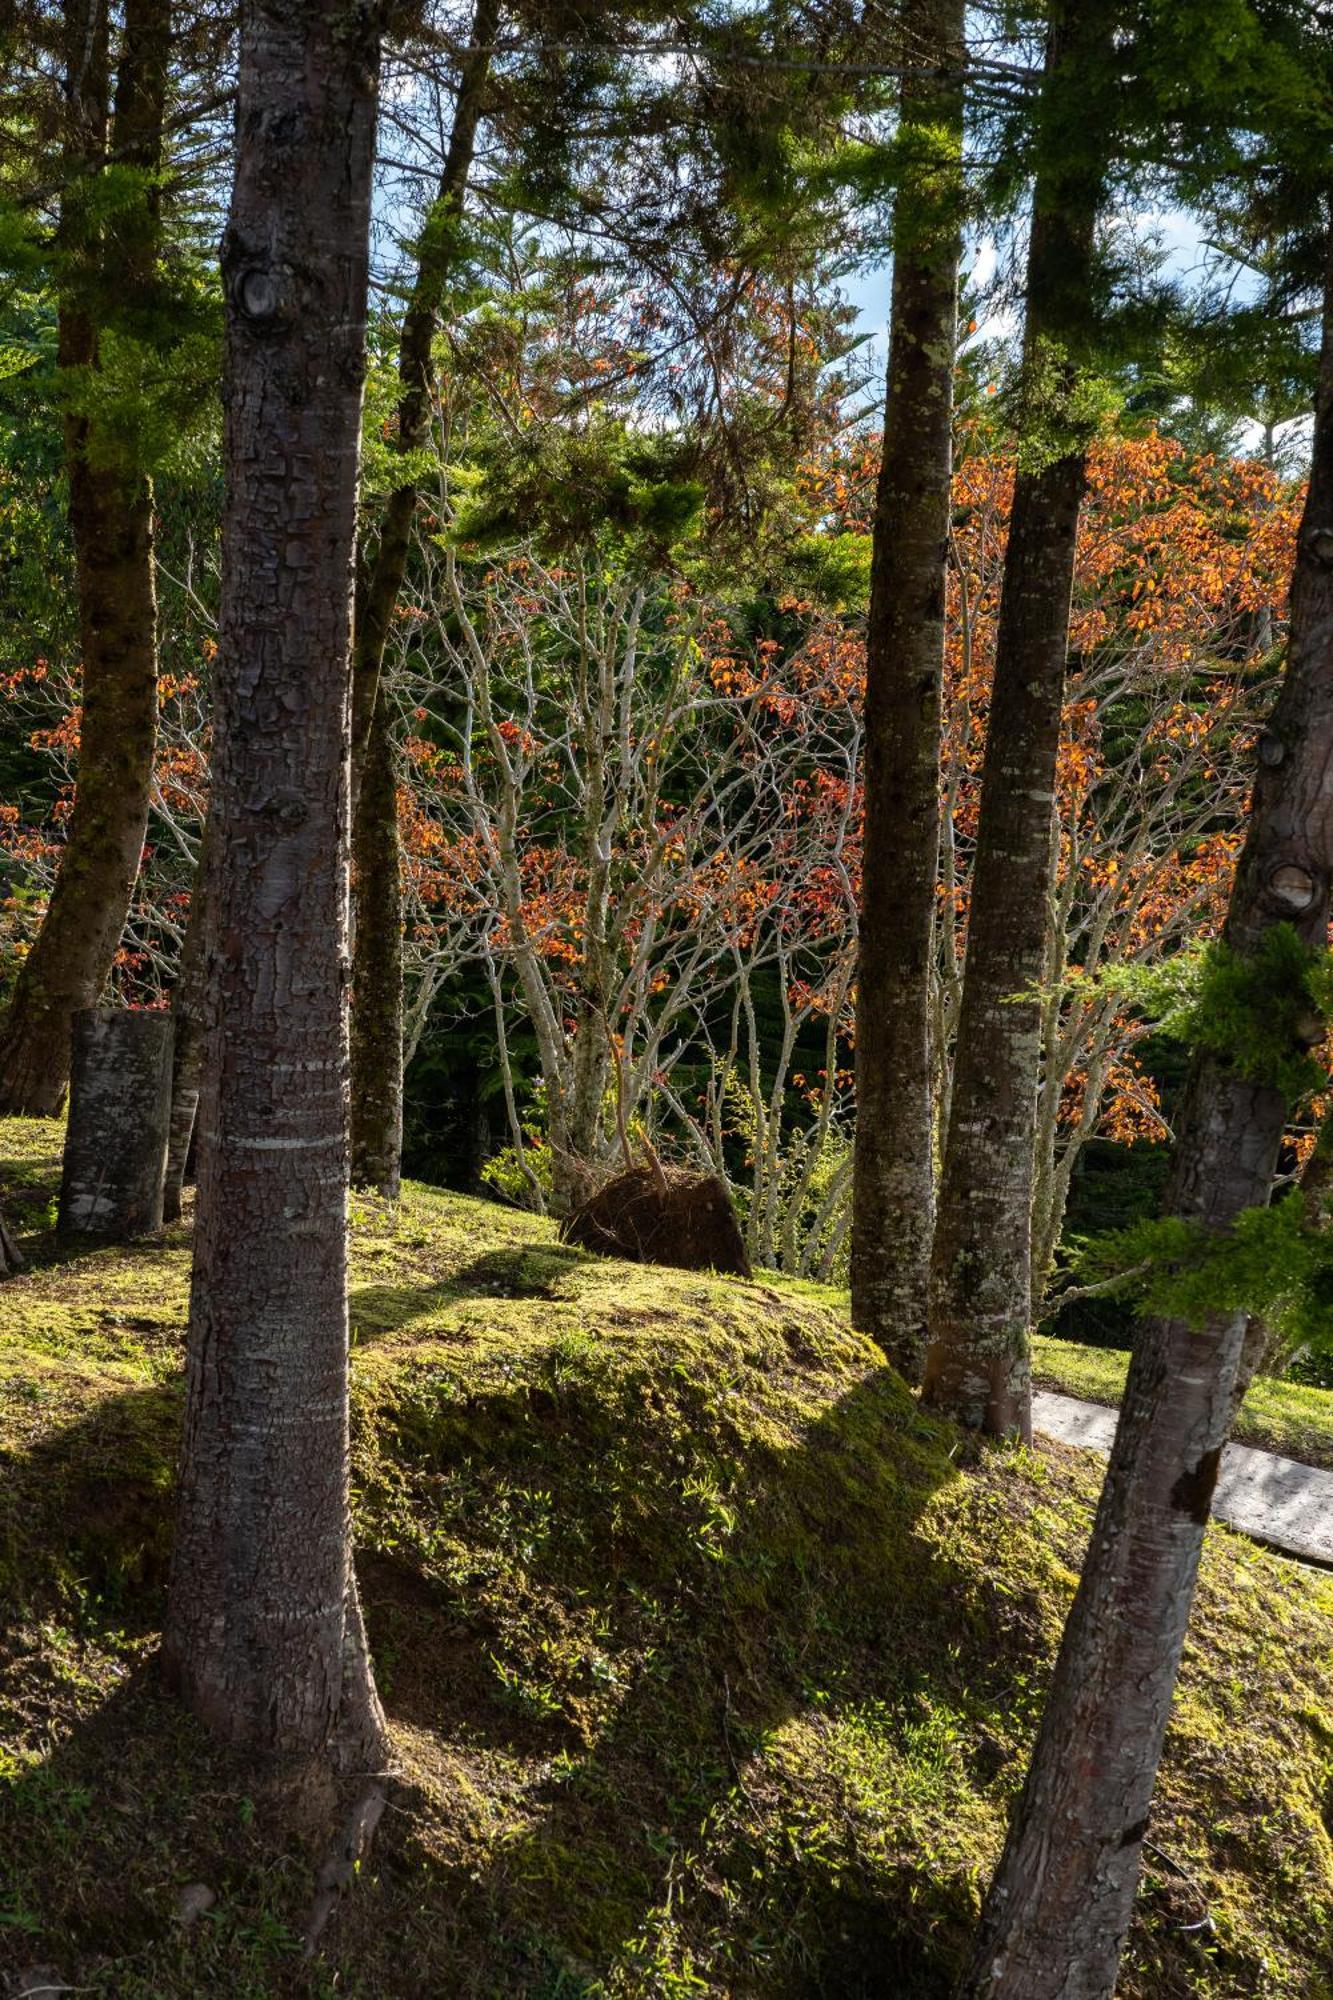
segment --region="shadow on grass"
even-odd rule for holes
[[[868,1846],[864,1820],[820,1769],[800,1770],[841,1717],[874,1711],[890,1736],[944,1685],[953,1701],[968,1673],[986,1677],[1005,1642],[915,1530],[922,1509],[952,1469],[939,1437],[887,1369],[822,1403],[803,1380],[809,1420],[799,1432],[756,1426],[734,1400],[748,1391],[643,1363],[614,1369],[594,1350],[575,1368],[552,1367],[496,1395],[414,1378],[391,1413],[393,1488],[363,1494],[363,1595],[390,1716],[429,1736],[440,1761],[383,1829],[371,1873],[338,1920],[325,1957],[343,1992],[555,1999],[585,1993],[684,1994],[691,1961],[712,1991],[777,1996],[885,1993],[944,2000],[972,1919],[965,1871],[933,1877],[917,1856]],[[36,1746],[0,1808],[11,1900],[0,1904],[0,1966],[53,1960],[67,1978],[116,1995],[331,1993],[325,1973],[293,1963],[310,1866],[247,1819],[243,1787],[130,1658],[160,1612],[179,1398],[174,1389],[146,1388],[104,1399],[24,1453],[14,1490],[32,1504],[6,1521],[6,1542],[27,1582],[26,1610],[6,1599],[0,1643],[16,1689],[6,1726]],[[38,1645],[26,1670],[14,1647],[39,1595],[76,1603],[66,1648]],[[219,1892],[219,1906],[187,1939],[170,1920],[171,1892],[195,1879]],[[789,1723],[812,1731],[774,1751]]]
[[[67,1417],[46,1377],[27,1386],[11,1384],[12,1432],[32,1437],[26,1448],[6,1450],[0,1492],[0,1644],[16,1622],[45,1615],[70,1616],[132,1632],[155,1629],[170,1546],[171,1500],[179,1435],[181,1396],[178,1384],[145,1385],[106,1395],[99,1385],[73,1385],[82,1398],[77,1416]]]
[[[503,1838],[465,1907],[472,1954],[447,1970],[458,1995],[603,1993],[686,1993],[691,1961],[713,1993],[946,1996],[974,1918],[967,1870],[933,1878],[916,1853],[871,1852],[838,1785],[796,1767],[846,1714],[871,1713],[890,1737],[899,1713],[905,1738],[946,1681],[949,1701],[963,1700],[962,1646],[974,1644],[980,1681],[1003,1679],[1004,1632],[914,1531],[922,1509],[952,1470],[933,1427],[887,1369],[823,1408],[795,1446],[746,1438],[688,1377],[663,1385],[640,1375],[568,1380],[411,1412],[400,1454],[442,1539],[361,1563],[367,1612],[390,1713],[461,1752],[472,1784],[526,1766],[522,1827]],[[799,1736],[773,1759],[774,1746],[792,1722]]]
[[[433,1309],[473,1300],[496,1299],[545,1299],[557,1296],[560,1282],[588,1260],[583,1253],[557,1245],[536,1244],[486,1252],[458,1270],[452,1277],[423,1284],[367,1284],[353,1287],[348,1298],[354,1345],[375,1340],[421,1321],[425,1331]]]

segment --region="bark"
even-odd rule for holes
[[[172,1092],[164,1191],[164,1221],[173,1222],[179,1219],[192,1139],[195,1129],[203,1069],[205,1030],[204,930],[207,906],[206,890],[208,837],[206,829],[197,863],[176,985],[171,996],[174,1027]]]
[[[4,1215],[0,1212],[0,1278],[12,1276],[23,1267],[23,1259]]]
[[[851,1288],[853,1322],[873,1335],[908,1379],[919,1381],[926,1340],[935,1183],[929,991],[939,840],[939,777],[946,562],[952,462],[951,435],[961,229],[962,50],[964,10],[961,0],[910,0],[903,27],[915,57],[950,68],[948,77],[916,68],[902,87],[902,131],[909,147],[915,131],[925,156],[897,193],[885,430],[874,523],[871,593],[866,634],[865,816],[856,1020],[857,1118],[854,1153]]]
[[[1039,989],[1046,951],[1054,857],[1052,821],[1073,568],[1085,472],[1084,446],[1073,440],[1017,472],[1006,553],[949,1120],[932,1257],[930,1342],[924,1372],[924,1398],[970,1426],[1030,1440],[1031,1221],[1037,1100],[1041,1051]],[[1040,377],[1036,423],[1048,424],[1050,391],[1072,392],[1093,320],[1093,249],[1105,167],[1105,136],[1090,110],[1079,151],[1060,146],[1037,173],[1028,261],[1024,367],[1030,384]],[[1110,67],[1111,13],[1107,0],[1055,11],[1048,40],[1043,109],[1071,103],[1097,64]]]
[[[311,1778],[382,1756],[383,1724],[366,1655],[350,1557],[346,1258],[348,841],[351,571],[365,342],[369,220],[380,28],[375,15],[319,0],[247,0],[242,12],[235,182],[220,258],[226,298],[224,505],[206,920],[207,1039],[180,1496],[162,1656],[168,1679],[217,1734],[262,1766],[278,1759]]]
[[[399,1188],[402,1132],[403,1014],[401,869],[389,707],[381,683],[386,640],[404,577],[418,497],[417,481],[411,476],[389,494],[373,556],[365,563],[357,598],[353,660],[353,744],[357,780],[353,840],[355,910],[353,975],[352,1094],[352,1180],[395,1199]],[[478,0],[469,46],[460,71],[451,137],[437,192],[420,239],[416,277],[402,327],[399,352],[398,452],[416,454],[430,437],[433,379],[432,346],[440,309],[456,263],[456,243],[499,15],[499,0]]]
[[[0,1040],[0,1114],[55,1115],[63,1104],[68,1077],[71,1017],[97,1002],[115,959],[140,862],[148,814],[156,724],[156,614],[151,483],[142,471],[111,458],[93,422],[72,413],[65,425],[65,454],[82,654],[82,704],[76,793],[57,879],[38,937],[20,972]],[[69,0],[66,16],[66,176],[58,239],[62,267],[57,354],[61,368],[86,371],[98,365],[98,318],[114,288],[130,297],[152,284],[161,229],[155,192],[106,228],[102,242],[89,242],[88,187],[107,151],[108,32],[106,0]],[[160,165],[171,22],[170,0],[127,0],[115,100],[114,143],[118,159],[146,170]]]
[[[373,1188],[390,1200],[396,1199],[400,1187],[403,1091],[403,990],[401,864],[397,809],[397,784],[389,705],[381,685],[362,757],[353,818],[353,878],[356,914],[351,1045],[351,1175],[354,1185]]]
[[[157,1232],[162,1228],[164,1171],[171,1100],[172,1019],[168,1013],[138,1009],[89,1009],[73,1017],[70,1101],[56,1231],[63,1242],[83,1239],[120,1243]]]
[[[1106,1482],[1026,1783],[985,1909],[964,1995],[1034,2000],[1110,2000],[1131,1915],[1151,1797],[1188,1622],[1205,1526],[1244,1354],[1247,1319],[1238,1311],[1194,1328],[1178,1320],[1146,1319],[1136,1340]],[[1245,845],[1233,888],[1224,936],[1239,954],[1254,952],[1273,925],[1290,922],[1314,948],[1326,945],[1333,857],[1333,799],[1326,780],[1333,753],[1333,233],[1330,227],[1320,387],[1311,478],[1294,569],[1288,661],[1283,687],[1264,738]],[[1196,1056],[1181,1113],[1169,1211],[1218,1232],[1270,1195],[1288,1108],[1277,1090],[1245,1079],[1223,1056]]]

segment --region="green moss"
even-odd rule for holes
[[[945,2000],[1017,1787],[1088,1528],[1098,1469],[1065,1450],[975,1452],[919,1408],[821,1288],[715,1279],[586,1259],[529,1216],[411,1186],[398,1210],[360,1199],[353,1212],[354,1441],[360,1582],[403,1775],[369,1864],[314,1966],[299,1956],[315,1861],[276,1830],[240,1773],[157,1691],[150,1662],[164,1574],[188,1260],[184,1230],[162,1247],[59,1261],[34,1225],[35,1268],[0,1294],[0,1599],[0,1976],[40,1961],[91,1993],[142,2000],[202,1993],[529,1996],[534,2000],[882,1993]],[[1200,1604],[1154,1817],[1152,1862],[1120,1991],[1129,2000],[1315,1995],[1328,1980],[1333,1861],[1325,1816],[1333,1757],[1333,1594],[1325,1581],[1217,1530],[1208,1537]],[[188,1933],[171,1921],[176,1890],[202,1880],[219,1901]],[[22,1127],[0,1128],[0,1176],[39,1175]],[[1213,1932],[1190,1931],[1196,1893],[1207,1899]]]

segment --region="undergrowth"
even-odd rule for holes
[[[220,1994],[560,2000],[948,1994],[1017,1788],[1086,1536],[1099,1467],[1064,1448],[970,1453],[951,1429],[921,1414],[876,1349],[815,1293],[596,1261],[561,1247],[538,1219],[412,1186],[396,1212],[367,1199],[353,1209],[354,1408],[358,1570],[401,1773],[369,1863],[312,1964],[299,1951],[313,1857],[275,1829],[247,1780],[156,1687],[152,1660],[165,1572],[189,1260],[184,1226],[159,1247],[59,1261],[49,1237],[53,1130],[12,1120],[0,1130],[0,1180],[34,1263],[0,1292],[0,1975],[31,1973],[117,2000]],[[1293,1565],[1213,1529],[1151,1830],[1152,1845],[1121,1990],[1127,2000],[1333,1994],[1333,1587]],[[215,1900],[188,1928],[173,1915],[187,1885],[205,1884]]]

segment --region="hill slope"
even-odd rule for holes
[[[955,1433],[920,1414],[874,1348],[819,1302],[774,1288],[584,1260],[533,1219],[414,1187],[396,1214],[367,1201],[355,1207],[353,1296],[359,1561],[377,1664],[404,1771],[365,1875],[334,1921],[318,1966],[299,1957],[312,1858],[271,1830],[264,1806],[154,1685],[151,1660],[166,1553],[189,1250],[182,1230],[160,1248],[45,1263],[56,1132],[15,1120],[0,1128],[0,1179],[37,1260],[0,1291],[0,1975],[45,1967],[84,1992],[112,1995],[580,1996],[946,1996],[1017,1783],[1086,1533],[1098,1468],[1067,1451],[966,1453]],[[1150,1862],[1122,1994],[1329,1996],[1333,1981],[1333,1585],[1215,1529],[1153,1823]],[[181,1888],[199,1882],[217,1899],[188,1929],[172,1918]]]

